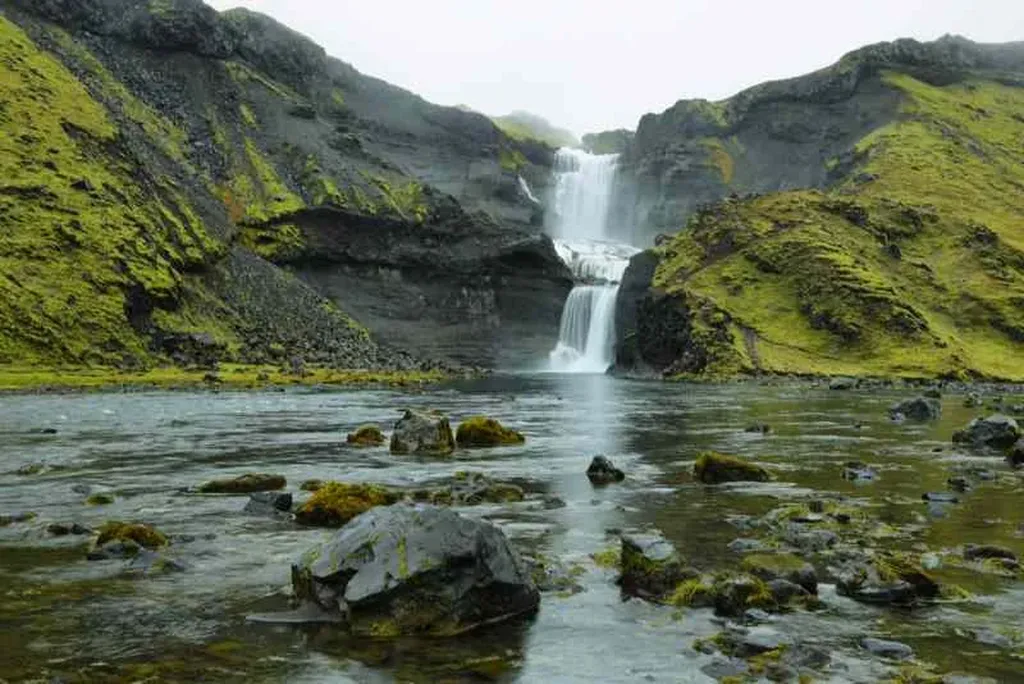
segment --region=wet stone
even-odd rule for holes
[[[588,478],[592,484],[600,486],[623,481],[626,477],[624,472],[615,466],[611,460],[604,456],[599,455],[594,457],[586,472]]]
[[[47,526],[47,532],[53,536],[67,536],[71,535],[80,536],[92,534],[92,530],[78,523],[52,523]]]
[[[687,575],[681,558],[672,544],[659,534],[626,534],[621,539],[621,584],[624,591],[646,598],[654,598],[662,596],[673,590]]]
[[[921,396],[916,398],[903,401],[889,408],[889,412],[891,417],[898,415],[902,415],[905,419],[915,421],[932,421],[937,420],[942,416],[941,403],[936,399]]]
[[[249,499],[244,508],[244,512],[253,515],[269,515],[274,516],[287,513],[291,510],[293,503],[293,497],[291,493],[275,492],[257,492],[249,495]]]
[[[737,639],[735,654],[741,657],[751,657],[793,645],[793,639],[787,635],[769,627],[759,626],[751,629]]]
[[[738,538],[729,543],[728,549],[736,553],[752,553],[765,550],[769,548],[767,544],[759,539],[749,538]]]
[[[896,660],[906,660],[912,658],[914,654],[913,649],[909,646],[899,642],[873,638],[866,638],[861,641],[862,647],[874,655],[884,658]]]
[[[209,481],[200,486],[198,492],[206,494],[244,494],[280,490],[287,486],[287,481],[283,476],[259,473],[250,473],[234,478]]]
[[[873,481],[877,476],[877,471],[864,463],[856,461],[852,461],[845,464],[842,473],[843,479],[855,482],[860,482]]]
[[[952,491],[960,493],[965,493],[970,491],[971,485],[968,479],[961,476],[952,477],[947,480],[947,484]]]
[[[788,544],[802,551],[813,553],[824,551],[836,545],[839,540],[838,535],[830,530],[818,529],[807,530],[804,526],[797,524],[789,524],[785,530],[782,538]]]
[[[960,501],[958,497],[952,493],[946,492],[930,492],[922,495],[922,500],[929,503],[936,504],[956,504]]]
[[[1004,547],[993,545],[977,545],[969,544],[964,549],[963,555],[966,560],[972,561],[990,559],[1001,559],[1013,561],[1017,561],[1017,555],[1012,551]]]
[[[38,514],[31,512],[20,512],[8,515],[0,515],[0,527],[3,527],[18,523],[28,522],[36,518]]]
[[[1014,645],[1013,641],[1007,636],[998,633],[990,629],[977,629],[973,631],[973,639],[978,643],[986,645],[993,646],[1003,649],[1011,649]]]
[[[455,439],[448,418],[438,413],[408,409],[394,427],[390,444],[390,451],[394,454],[448,455],[454,451]]]
[[[996,449],[1009,449],[1022,437],[1022,433],[1016,420],[1006,415],[997,414],[989,417],[975,419],[964,429],[954,434],[952,441],[970,447],[979,448],[986,447]]]

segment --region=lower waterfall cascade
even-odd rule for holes
[[[605,373],[613,362],[615,331],[615,306],[621,280],[632,256],[641,250],[609,240],[607,221],[617,155],[592,155],[574,149],[560,149],[556,155],[555,168],[555,248],[560,257],[569,267],[577,284],[569,295],[562,313],[558,343],[549,356],[549,369],[556,372],[575,373]]]

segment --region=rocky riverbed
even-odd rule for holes
[[[1012,417],[1024,396],[991,388],[961,388],[894,410],[923,389],[788,384],[672,385],[587,376],[502,376],[442,385],[430,390],[315,390],[26,396],[0,396],[0,681],[403,681],[754,681],[758,679],[873,682],[1013,681],[1024,653],[1019,617],[1024,601],[1018,558],[1024,550],[1020,505],[1024,481],[1001,450],[971,442],[970,421],[1000,412]],[[397,506],[432,504],[493,525],[505,535],[541,590],[540,610],[452,638],[353,636],[337,624],[298,625],[246,620],[293,609],[291,565],[338,533],[291,519],[312,497],[351,491]],[[491,448],[467,448],[460,438],[451,453],[391,453],[388,437],[408,410],[445,413],[453,430],[472,416],[492,416],[524,437]],[[233,486],[274,490],[251,501],[246,492],[202,485],[253,473],[272,475]],[[101,549],[142,546],[126,558],[94,553],[100,530],[107,536]],[[364,443],[347,437],[372,424],[385,434]],[[329,481],[378,487],[324,490]],[[146,524],[148,528],[110,527],[108,521]]]

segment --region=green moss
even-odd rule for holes
[[[234,494],[239,494],[280,490],[287,486],[287,481],[284,476],[254,473],[250,473],[232,479],[214,480],[203,484],[199,488],[199,493]]]
[[[706,484],[715,484],[744,481],[765,482],[771,479],[770,474],[762,467],[744,460],[737,457],[711,452],[704,452],[698,456],[694,466],[694,475],[700,481]]]
[[[1018,113],[1024,106],[1024,89],[983,81],[969,81],[943,87],[930,86],[903,74],[887,74],[884,82],[904,96],[903,114],[894,122],[871,133],[856,145],[856,167],[831,192],[792,191],[724,202],[696,214],[685,231],[664,247],[654,283],[690,308],[718,310],[737,334],[695,340],[695,349],[731,354],[737,372],[809,373],[827,375],[873,375],[982,377],[1024,379],[1024,232],[1019,198],[1024,182],[1024,152],[1019,144],[1024,128]],[[727,165],[715,139],[708,157],[727,176]]]
[[[102,525],[97,531],[96,546],[102,546],[112,541],[133,542],[144,548],[155,549],[165,546],[169,543],[167,537],[149,525],[116,521],[111,521]]]
[[[372,180],[392,210],[405,220],[422,223],[426,220],[429,213],[429,207],[426,202],[422,185],[415,181],[409,181],[396,187],[388,183],[384,178],[374,176]]]
[[[379,446],[385,444],[385,437],[379,426],[375,425],[362,425],[355,431],[347,436],[347,443],[352,445],[361,446]]]
[[[505,445],[516,445],[525,443],[525,438],[521,433],[503,426],[497,420],[483,416],[474,416],[463,421],[459,426],[456,433],[456,443],[462,447],[493,447]]]
[[[597,566],[606,569],[614,569],[619,567],[621,560],[621,550],[619,546],[614,546],[592,554],[591,557]]]
[[[171,307],[183,283],[183,272],[220,257],[225,247],[212,238],[180,192],[168,180],[149,177],[130,154],[118,148],[119,134],[111,115],[63,65],[40,49],[9,21],[0,17],[0,62],[3,66],[3,107],[0,113],[0,224],[5,236],[0,251],[0,298],[7,304],[0,309],[0,363],[116,363],[126,358],[145,359],[151,356],[147,340],[126,323],[126,291],[136,286],[161,308]],[[164,120],[153,119],[139,103],[111,84],[96,62],[95,89],[106,91],[116,112],[131,124],[133,115],[150,134],[171,143],[180,139]],[[168,147],[168,156],[181,157]]]
[[[233,80],[239,84],[244,86],[257,85],[274,95],[286,101],[297,102],[303,99],[291,88],[271,79],[262,73],[240,62],[234,61],[227,61],[223,63],[226,70]]]
[[[528,163],[524,155],[519,150],[506,146],[502,146],[499,150],[499,163],[502,169],[511,172],[518,172]]]
[[[773,578],[778,577],[785,578],[801,571],[806,565],[806,561],[792,554],[752,554],[744,557],[741,567],[745,571],[764,579],[764,574]]]
[[[115,498],[113,495],[105,493],[97,493],[89,496],[86,500],[86,504],[92,506],[96,506],[109,505],[115,503]]]
[[[667,601],[670,605],[681,607],[701,607],[709,605],[713,602],[714,594],[714,587],[700,578],[695,578],[686,581],[677,586]]]
[[[710,162],[718,171],[724,184],[729,185],[732,183],[735,171],[735,162],[721,141],[715,138],[708,138],[703,141],[703,144],[709,154]]]
[[[251,128],[258,128],[259,124],[256,115],[248,104],[243,103],[239,106],[240,114],[244,123]]]
[[[324,527],[341,527],[353,518],[374,507],[394,504],[400,499],[400,495],[383,487],[367,484],[348,484],[337,482],[328,482],[318,489],[313,495],[296,513],[296,520],[303,524]]]

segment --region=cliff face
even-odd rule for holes
[[[953,36],[931,43],[903,40],[870,46],[851,52],[836,64],[806,76],[758,85],[724,101],[683,100],[661,114],[648,114],[641,119],[634,140],[623,154],[620,216],[636,224],[636,244],[651,244],[658,234],[677,232],[699,207],[732,194],[763,193],[792,189],[829,187],[842,178],[854,162],[849,153],[861,138],[899,117],[904,96],[884,80],[884,71],[895,70],[937,87],[962,81],[975,73],[1006,84],[1020,84],[1024,67],[1024,48],[1019,45],[981,45]]]
[[[487,366],[530,354],[557,336],[558,315],[571,281],[548,241],[539,236],[537,207],[519,191],[519,175],[541,191],[548,178],[553,150],[533,142],[512,140],[481,115],[433,105],[329,57],[314,43],[263,16],[240,10],[219,14],[196,0],[3,0],[0,4],[0,63],[5,74],[0,111],[0,257],[3,261],[0,362],[136,364],[199,355],[254,361],[300,356],[355,367],[410,364],[409,357],[379,348],[374,337],[424,355]],[[527,282],[531,306],[503,291]],[[498,353],[513,331],[523,334],[524,346]],[[472,343],[458,343],[471,330]]]
[[[847,56],[835,66],[803,78],[757,87],[723,103],[681,103],[660,117],[644,117],[628,157],[638,196],[648,209],[646,230],[660,230],[691,215],[683,230],[637,259],[627,275],[628,293],[619,304],[619,368],[673,375],[713,376],[747,372],[941,375],[1023,379],[1024,367],[1024,45],[983,46],[950,37],[928,45],[905,41],[867,48]],[[735,191],[761,193],[707,204]]]

